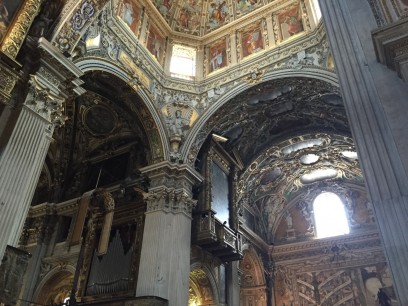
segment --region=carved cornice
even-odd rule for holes
[[[191,189],[193,185],[200,183],[203,179],[201,175],[195,170],[190,166],[186,164],[178,164],[165,161],[139,169],[143,175],[147,175],[150,181],[150,186],[149,191],[153,191],[157,188],[178,189],[184,190],[187,194],[191,195]]]
[[[273,259],[276,264],[289,265],[300,264],[300,263],[316,261],[313,265],[320,262],[325,265],[345,263],[350,264],[355,261],[357,265],[360,263],[364,263],[364,259],[368,253],[379,253],[382,259],[384,257],[380,237],[378,231],[371,231],[358,234],[354,234],[328,239],[318,239],[311,241],[294,243],[278,246],[270,246],[270,253]]]
[[[372,33],[377,59],[381,63],[385,65],[389,68],[398,72],[399,76],[408,81],[408,75],[404,75],[402,72],[402,66],[407,64],[408,58],[408,18],[406,18],[374,31]]]

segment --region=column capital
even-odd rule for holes
[[[146,194],[144,198],[147,203],[147,212],[150,212],[159,210],[167,212],[176,213],[184,213],[190,216],[193,208],[196,204],[198,200],[193,200],[190,195],[183,191],[184,190],[169,189],[163,186],[162,186],[157,189]]]
[[[149,192],[145,194],[145,199],[147,203],[147,210],[148,212],[160,210],[167,212],[178,213],[184,213],[190,216],[192,209],[196,204],[197,201],[192,199],[192,189],[193,185],[200,183],[202,179],[201,175],[195,171],[192,167],[186,164],[178,164],[165,161],[160,163],[142,168],[141,172],[149,177],[150,181],[150,185]]]
[[[33,50],[39,54],[39,66],[35,74],[30,75],[29,82],[30,86],[29,91],[24,104],[32,110],[48,121],[57,126],[63,125],[65,121],[65,101],[70,98],[83,94],[85,90],[79,86],[84,82],[78,78],[84,74],[72,61],[68,59],[55,47],[44,38],[40,38]]]

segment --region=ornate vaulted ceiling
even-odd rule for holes
[[[245,166],[238,183],[239,205],[253,211],[259,220],[258,224],[265,224],[264,228],[257,228],[264,233],[267,240],[272,241],[273,234],[291,205],[301,195],[302,199],[308,195],[312,198],[324,190],[344,193],[345,199],[350,186],[363,186],[363,180],[357,157],[356,149],[351,136],[345,111],[338,88],[319,79],[300,78],[284,78],[259,84],[238,95],[223,105],[209,120],[205,129],[229,139],[221,144],[228,152],[236,151]],[[302,206],[297,210],[302,214]]]
[[[221,107],[207,124],[211,126],[212,131],[229,139],[224,145],[228,149],[236,149],[246,166],[264,150],[283,140],[300,133],[313,132],[328,132],[346,135],[350,135],[347,119],[338,88],[326,82],[314,79],[304,78],[288,78],[266,82],[253,87],[235,97]]]
[[[277,1],[267,0],[211,0],[207,1],[201,0],[153,0],[154,5],[171,28],[178,32],[194,35],[202,36],[220,28],[225,25],[236,21],[252,12],[261,10],[264,6]]]

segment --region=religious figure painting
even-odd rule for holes
[[[295,6],[291,7],[278,15],[279,24],[281,29],[282,40],[288,39],[288,38],[301,32],[304,30],[302,20],[302,16],[299,4]]]
[[[18,11],[20,7],[24,1],[23,0],[17,1],[19,0],[0,0],[0,43],[2,42],[12,24],[14,17],[16,16]]]
[[[139,27],[140,19],[140,13],[141,9],[140,8],[134,0],[122,0],[119,4],[117,14],[125,23],[130,29],[136,35]]]
[[[209,2],[208,11],[209,20],[208,23],[210,28],[213,29],[217,28],[221,26],[226,23],[226,19],[228,16],[228,8],[227,1],[225,0],[213,0]]]
[[[180,14],[178,18],[177,23],[179,30],[190,34],[197,35],[199,34],[200,21],[201,9],[202,5],[201,0],[187,0],[184,4],[180,11]]]
[[[151,25],[150,24],[149,32],[147,40],[147,48],[160,64],[162,64],[164,56],[165,40],[165,39],[159,32],[155,26]]]
[[[212,45],[208,48],[209,56],[209,71],[210,73],[219,69],[223,68],[227,66],[226,40],[224,39],[220,41],[219,41]]]
[[[243,14],[247,13],[251,11],[256,8],[256,4],[258,3],[258,0],[236,0],[236,4],[237,12]]]
[[[244,58],[250,55],[260,51],[263,50],[264,46],[262,34],[261,30],[259,25],[256,26],[251,28],[242,32],[241,38],[242,54],[242,58]]]
[[[166,16],[170,10],[172,6],[172,0],[154,0],[154,3],[155,5],[158,9],[160,13],[164,16]]]

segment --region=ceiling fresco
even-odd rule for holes
[[[183,33],[200,36],[207,34],[250,13],[272,2],[271,0],[211,0],[207,1],[197,0],[153,0],[154,5],[173,30]]]

